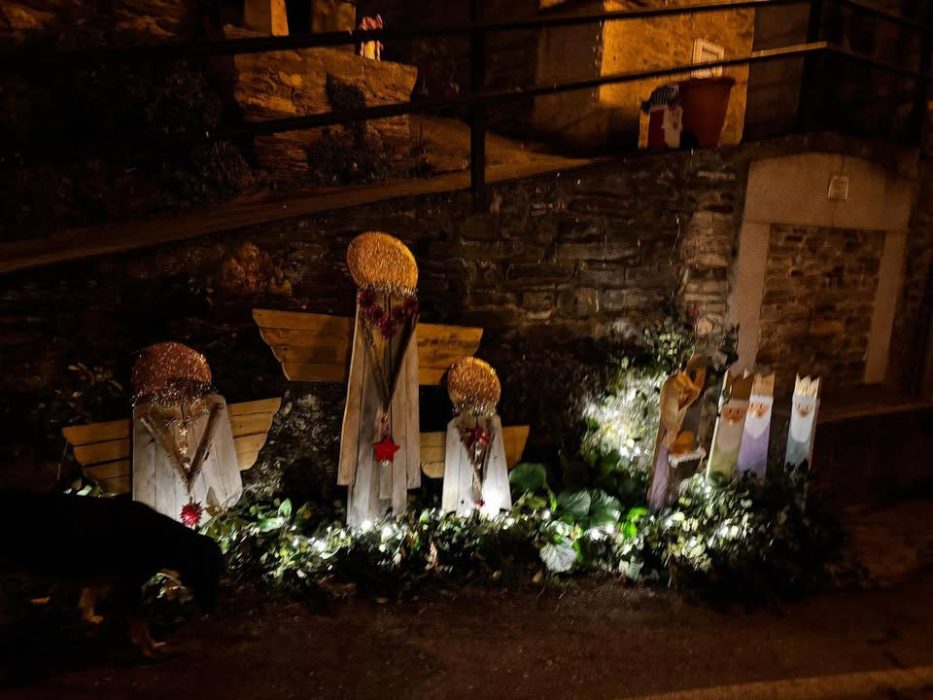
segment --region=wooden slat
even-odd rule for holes
[[[74,454],[76,459],[80,464],[89,466],[100,463],[121,459],[128,458],[130,454],[130,443],[129,439],[123,439],[119,440],[113,440],[80,446],[74,447]]]
[[[444,430],[437,432],[425,432],[421,433],[421,459],[422,463],[429,462],[443,462],[445,454],[445,449],[446,439]]]
[[[255,414],[248,414],[235,417],[231,416],[230,424],[234,438],[242,437],[259,433],[265,435],[271,427],[274,414],[268,413],[259,413]]]
[[[74,455],[86,475],[100,484],[104,481],[124,478],[128,481],[124,490],[128,490],[131,446],[129,437],[130,427],[129,419],[66,427],[61,432],[74,449]],[[246,470],[253,466],[266,439],[274,417],[281,404],[281,398],[276,397],[227,405],[240,470]]]
[[[428,476],[435,478],[442,478],[444,471],[444,464],[446,457],[446,432],[423,432],[421,436],[421,455],[422,471]],[[507,465],[510,469],[520,462],[531,428],[525,424],[520,426],[507,426],[502,429],[502,437],[504,441]]]
[[[259,434],[250,435],[234,438],[234,443],[237,454],[247,452],[260,450],[266,441],[266,434],[261,433]]]
[[[115,477],[115,478],[103,480],[97,483],[104,492],[115,494],[120,494],[129,493],[130,489],[130,479],[128,475],[127,476]]]
[[[347,382],[353,327],[353,318],[298,312],[253,309],[253,315],[262,336],[282,365],[285,376],[291,381]],[[465,356],[472,356],[478,348],[484,331],[480,328],[421,323],[418,327],[419,384],[435,385],[440,382],[446,369],[455,361]]]
[[[259,413],[266,413],[275,414],[279,409],[281,405],[281,397],[270,398],[236,403],[228,405],[229,416],[238,416]]]
[[[251,468],[255,463],[258,457],[259,450],[242,452],[237,452],[237,460],[240,471],[245,471]]]
[[[273,351],[279,361],[295,364],[331,364],[345,366],[349,361],[350,348],[335,339],[333,345],[309,347],[287,345],[272,345]]]
[[[520,426],[511,426],[502,428],[502,435],[505,445],[506,460],[509,468],[510,469],[520,462],[525,448],[530,431],[530,426],[524,425]]]
[[[278,329],[289,329],[312,332],[320,335],[341,336],[349,339],[352,331],[352,318],[348,317],[301,312],[260,309],[253,309],[253,318],[261,328]]]
[[[128,439],[130,434],[130,423],[128,419],[66,427],[62,429],[63,435],[71,446],[77,446],[120,439]]]
[[[130,463],[128,459],[97,464],[93,466],[85,467],[84,472],[90,478],[97,481],[119,478],[129,478],[130,470]]]
[[[324,345],[348,352],[350,339],[343,329],[339,329],[329,334],[320,334],[316,332],[300,329],[265,328],[260,326],[260,334],[264,341],[271,346],[301,348],[316,348]],[[351,321],[347,318],[342,320]]]
[[[283,371],[288,381],[333,382],[338,383],[347,381],[347,364],[338,365],[330,364],[297,364],[283,363]]]

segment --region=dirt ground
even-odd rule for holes
[[[97,700],[132,698],[207,699],[228,698],[620,698],[703,688],[708,698],[873,697],[933,699],[933,502],[922,501],[870,512],[854,512],[849,527],[857,554],[877,583],[876,588],[830,592],[799,602],[720,609],[665,590],[581,581],[565,588],[492,589],[471,587],[427,590],[414,600],[380,602],[364,597],[342,601],[276,602],[255,591],[228,591],[213,613],[161,631],[171,653],[159,662],[142,661],[115,629],[89,627],[41,611],[14,626],[0,627],[0,670],[15,675],[15,682],[0,690],[0,699],[93,698]],[[881,673],[880,686],[860,694],[839,680],[839,674]],[[774,682],[815,677],[826,679],[815,694],[793,695],[788,687],[772,688]],[[914,673],[919,667],[924,675],[910,694],[886,685],[894,673]],[[769,681],[758,696],[740,687],[729,696],[721,686]]]
[[[755,681],[933,665],[933,573],[927,572],[894,587],[829,594],[771,609],[715,610],[672,593],[607,583],[563,591],[446,590],[401,603],[352,600],[323,608],[300,604],[270,604],[242,594],[227,598],[213,614],[178,627],[168,637],[172,655],[158,662],[143,662],[105,638],[60,643],[50,649],[21,647],[17,654],[31,670],[19,685],[0,692],[2,698],[291,698],[610,698]]]

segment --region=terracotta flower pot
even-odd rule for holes
[[[695,78],[680,83],[680,99],[684,108],[683,125],[685,134],[689,132],[695,136],[700,147],[714,147],[719,145],[720,137],[725,121],[730,94],[735,81],[729,77],[716,77],[714,78]]]

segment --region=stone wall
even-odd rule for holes
[[[774,224],[771,228],[764,293],[761,310],[758,364],[776,371],[776,391],[787,395],[794,384],[794,373],[809,373],[823,378],[824,394],[838,388],[856,386],[863,382],[869,330],[885,236],[883,232],[783,225]]]
[[[396,200],[115,256],[20,273],[0,279],[0,395],[0,476],[5,483],[42,476],[47,483],[72,468],[59,433],[61,425],[116,418],[129,413],[127,382],[133,356],[147,344],[172,338],[206,353],[220,390],[231,402],[287,394],[267,445],[249,476],[268,485],[282,480],[315,497],[332,498],[334,464],[343,397],[341,385],[289,385],[250,317],[252,307],[271,307],[350,315],[355,295],[343,262],[347,243],[360,231],[376,228],[395,233],[413,249],[421,270],[419,287],[425,321],[481,326],[486,330],[479,354],[499,369],[503,384],[502,416],[506,423],[532,425],[529,454],[552,450],[571,439],[579,419],[578,406],[606,369],[611,356],[625,347],[677,292],[683,280],[682,248],[685,241],[702,248],[704,235],[723,236],[742,184],[733,166],[715,151],[644,156],[492,187],[490,212],[474,214],[466,192]],[[448,401],[441,387],[422,389],[423,429],[441,429],[450,415]],[[705,281],[704,265],[719,277],[721,259],[693,260],[689,277]],[[719,314],[726,298],[710,289],[695,299]]]

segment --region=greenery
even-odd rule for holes
[[[577,454],[562,456],[558,464],[522,463],[510,472],[514,507],[496,518],[445,514],[435,508],[413,508],[402,518],[370,523],[354,530],[332,522],[333,512],[307,505],[295,510],[288,499],[245,506],[212,519],[203,529],[218,540],[236,576],[262,580],[276,589],[296,594],[322,589],[341,594],[359,587],[379,595],[399,595],[427,581],[538,582],[582,575],[601,575],[703,589],[731,596],[800,592],[827,579],[839,542],[836,532],[804,508],[806,481],[798,474],[772,476],[765,485],[749,479],[718,483],[697,474],[682,485],[678,502],[660,514],[649,513],[645,505],[650,457],[657,430],[659,388],[664,377],[682,367],[695,350],[694,315],[676,311],[646,330],[641,349],[617,360],[615,376],[606,393],[587,413],[586,435]],[[715,385],[719,372],[732,361],[729,336],[721,340],[707,385]]]
[[[827,580],[839,540],[834,532],[802,508],[804,482],[789,476],[762,486],[751,480],[716,485],[697,475],[687,483],[677,504],[661,514],[651,514],[642,506],[627,507],[600,488],[554,493],[543,479],[544,465],[519,465],[513,472],[516,501],[512,511],[494,518],[453,516],[432,508],[352,529],[328,521],[310,505],[295,509],[288,500],[252,505],[213,518],[203,530],[217,539],[238,579],[259,579],[280,591],[300,595],[321,589],[341,595],[358,588],[376,595],[401,595],[429,581],[537,582],[582,574],[612,576],[631,581],[652,581],[714,592],[784,594],[806,590]]]

